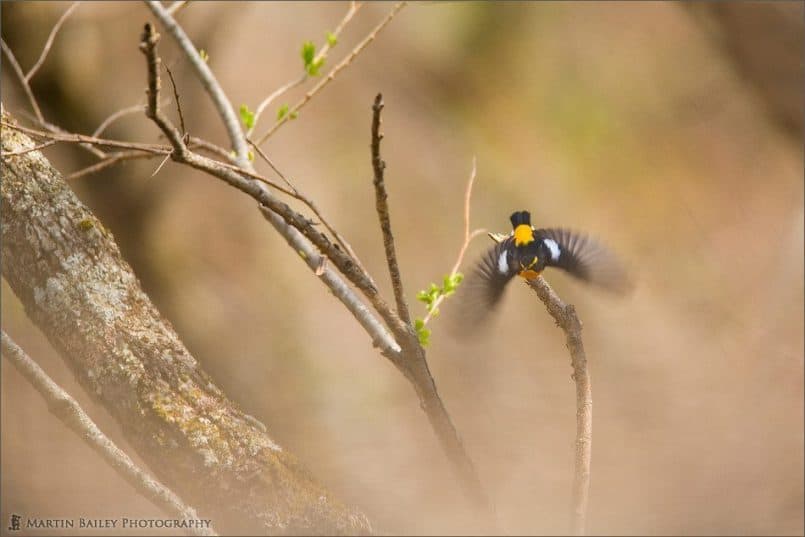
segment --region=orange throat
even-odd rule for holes
[[[541,273],[530,269],[520,271],[518,275],[523,278],[527,280],[533,280],[539,277]]]

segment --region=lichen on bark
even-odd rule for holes
[[[162,317],[141,288],[129,265],[124,261],[111,233],[79,200],[40,151],[2,157],[0,209],[2,218],[2,273],[32,319],[71,368],[84,388],[117,419],[127,438],[157,476],[224,533],[301,533],[362,534],[371,532],[369,521],[361,512],[338,501],[300,465],[294,456],[282,448],[225,396],[182,343],[168,321]],[[2,129],[2,152],[7,153],[32,148],[36,143],[20,132],[5,125]],[[13,123],[13,119],[3,110],[3,123]]]

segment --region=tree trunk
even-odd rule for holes
[[[71,367],[84,388],[117,419],[130,443],[159,477],[224,533],[368,533],[372,531],[366,515],[339,502],[307,473],[292,455],[280,447],[217,388],[143,291],[107,229],[83,205],[39,151],[2,156],[2,274],[24,305],[27,313]],[[25,151],[36,144],[15,129],[2,127],[2,153]],[[3,110],[3,122],[13,122]]]

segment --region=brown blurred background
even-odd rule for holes
[[[599,235],[633,266],[639,283],[634,295],[617,300],[550,272],[546,278],[581,314],[593,382],[594,432],[589,531],[604,534],[803,534],[803,285],[802,4],[554,3],[426,3],[409,5],[356,61],[263,148],[330,217],[388,293],[389,287],[374,206],[368,145],[371,100],[383,91],[386,174],[401,266],[412,308],[422,314],[414,294],[449,271],[461,242],[463,191],[474,154],[479,164],[472,225],[506,232],[510,211],[529,208],[537,225],[569,225]],[[380,529],[396,533],[471,533],[464,501],[411,388],[398,372],[374,351],[366,334],[259,215],[251,199],[213,179],[169,162],[152,178],[157,161],[137,161],[74,182],[75,190],[113,232],[146,289],[197,358],[231,397],[266,424],[271,434],[342,498],[363,508]],[[562,336],[533,293],[518,283],[510,291],[493,329],[477,344],[462,347],[436,318],[428,356],[437,384],[497,509],[502,533],[556,534],[567,531],[575,425],[574,389]],[[55,418],[28,384],[2,360],[2,533],[12,512],[41,517],[162,517]],[[66,22],[33,86],[48,121],[87,134],[114,111],[140,102],[145,92],[144,61],[136,46],[143,22],[154,19],[141,3],[86,3]],[[300,44],[309,38],[320,45],[348,8],[342,3],[193,3],[177,15],[234,102],[255,108],[265,95],[301,74]],[[127,448],[118,425],[82,391],[3,282],[2,328],[78,399],[113,439]],[[24,2],[2,5],[2,35],[27,71],[67,3]],[[225,145],[227,140],[209,100],[169,38],[164,38],[161,54],[176,76],[189,131]],[[362,7],[332,53],[324,72],[347,53],[392,7],[377,3]],[[157,129],[142,117],[128,116],[108,130],[109,137],[154,142]],[[3,104],[22,121],[28,106],[6,61],[2,73]],[[93,162],[75,147],[54,146],[44,152],[65,174]],[[482,238],[471,246],[470,261],[488,246]],[[293,104],[310,85],[282,100]],[[274,105],[261,124],[266,128],[277,111]]]

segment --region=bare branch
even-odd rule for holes
[[[52,29],[38,60],[31,68],[25,76],[25,80],[28,84],[44,62],[51,48],[57,34],[61,27],[69,16],[81,2],[74,2],[62,15]]]
[[[231,152],[221,147],[203,139],[192,136],[187,136],[187,143],[189,148],[197,148],[208,152],[208,153],[216,155],[231,163],[236,163],[236,159]]]
[[[582,324],[577,315],[573,305],[565,304],[542,277],[526,281],[545,305],[548,311],[565,334],[574,372],[573,376],[576,386],[577,423],[575,453],[575,464],[572,499],[572,532],[576,535],[584,535],[589,497],[591,453],[592,429],[592,402],[590,378],[587,369],[587,362],[581,335]]]
[[[300,77],[285,84],[277,89],[266,97],[258,106],[255,113],[253,126],[247,131],[247,136],[251,136],[256,128],[259,119],[266,108],[276,99],[290,90],[303,84],[308,78],[307,71],[300,76]]]
[[[115,153],[109,154],[100,161],[96,163],[64,176],[65,181],[71,181],[89,175],[97,173],[120,162],[137,159],[148,159],[160,156],[160,154],[145,153],[137,151],[123,151]]]
[[[194,509],[188,506],[173,492],[134,463],[131,458],[100,430],[75,399],[54,382],[41,367],[22,350],[6,333],[2,330],[2,353],[44,398],[50,412],[88,444],[97,453],[125,480],[140,494],[165,513],[183,520],[196,520],[200,518]],[[195,528],[191,526],[187,531],[193,535],[218,535],[212,528]]]
[[[60,134],[72,134],[56,125],[43,120],[38,120],[36,117],[25,111],[20,111],[20,114],[25,116],[32,121],[37,123],[51,133]],[[104,158],[106,156],[105,152],[90,143],[81,142],[78,146],[100,159]],[[34,136],[37,134],[28,133]]]
[[[150,0],[145,2],[160,22],[177,43],[182,50],[201,81],[204,88],[211,98],[221,118],[228,133],[232,145],[242,166],[249,168],[248,149],[243,131],[230,101],[226,96],[217,80],[207,64],[201,57],[197,49],[181,27],[158,0]]]
[[[410,326],[411,324],[410,315],[406,301],[395,248],[393,235],[391,230],[390,217],[384,179],[385,163],[380,156],[380,142],[383,136],[380,132],[381,114],[383,106],[382,94],[377,94],[373,106],[373,117],[371,129],[371,151],[374,176],[373,182],[376,196],[376,206],[384,243],[384,247],[398,313],[402,321]]]
[[[276,198],[255,178],[260,176],[242,168],[213,160],[190,151],[184,143],[175,126],[160,113],[156,105],[156,95],[160,86],[157,67],[158,59],[155,48],[158,36],[150,25],[146,25],[140,47],[146,56],[148,69],[149,101],[147,114],[153,118],[174,146],[173,158],[220,179],[257,200],[264,216],[303,258],[314,273],[321,272],[319,276],[345,305],[372,337],[374,345],[381,348],[383,354],[393,361],[399,360],[400,346],[349,288],[337,273],[329,265],[323,266],[319,252],[329,257],[343,274],[364,293],[392,330],[400,328],[399,319],[381,298],[371,278],[344,252],[337,248],[304,217]]]
[[[115,121],[125,116],[145,111],[145,104],[137,104],[117,111],[106,118],[96,129],[92,134],[92,136],[98,137]]]
[[[273,196],[264,185],[253,179],[250,171],[204,157],[188,149],[174,126],[158,112],[153,94],[159,89],[157,64],[154,47],[157,37],[147,25],[141,47],[147,58],[149,77],[149,114],[168,137],[174,147],[172,158],[220,179],[257,200],[263,214],[307,263],[311,270],[325,282],[371,336],[374,344],[406,377],[412,384],[435,433],[450,462],[454,467],[465,490],[478,507],[489,508],[488,502],[471,460],[464,449],[459,436],[438,394],[422,348],[412,327],[401,320],[398,314],[388,306],[369,276],[348,254],[334,244],[307,219]],[[390,336],[384,327],[346,285],[339,275],[331,269],[333,265],[354,285],[360,290],[383,320],[394,337]]]
[[[0,38],[0,46],[2,47],[2,51],[5,53],[27,96],[32,109],[36,117],[41,124],[45,124],[45,121],[41,111],[28,82],[20,66],[12,52],[4,40]]]
[[[171,83],[173,91],[174,97],[176,103],[177,111],[180,121],[181,131],[183,135],[187,133],[183,114],[179,96],[176,84],[172,73],[169,67],[166,64],[165,68],[169,76]]]
[[[340,246],[346,250],[353,259],[371,280],[371,277],[349,243],[343,237],[330,223],[324,216],[313,201],[307,196],[299,191],[286,177],[266,154],[255,144],[249,140],[250,145],[256,150],[258,154],[286,184],[293,192],[292,196],[299,200],[309,207],[336,240]]]
[[[254,124],[247,132],[247,137],[252,135],[263,112],[270,103],[289,90],[302,84],[308,79],[308,73],[304,72],[300,77],[285,84],[273,92],[260,103],[256,110],[254,117]],[[331,34],[333,38],[337,39],[340,35],[344,28],[354,16],[357,11],[364,5],[360,2],[351,1],[347,12],[335,29]],[[326,58],[331,48],[330,40],[328,39],[314,58],[314,62],[318,62]]]
[[[148,153],[157,154],[163,154],[170,153],[171,147],[157,144],[149,144],[133,142],[125,142],[100,138],[78,134],[72,134],[60,132],[47,132],[29,128],[5,121],[0,121],[0,125],[25,133],[29,135],[44,139],[67,143],[88,144],[106,147],[111,147],[135,150]],[[102,153],[101,158],[107,156]]]
[[[357,55],[368,46],[394,17],[407,3],[405,0],[397,3],[383,20],[353,49],[351,53],[338,64],[313,88],[299,101],[280,119],[264,134],[254,143],[261,145],[275,132],[303,107],[317,94],[333,80],[341,70],[350,65]]]

